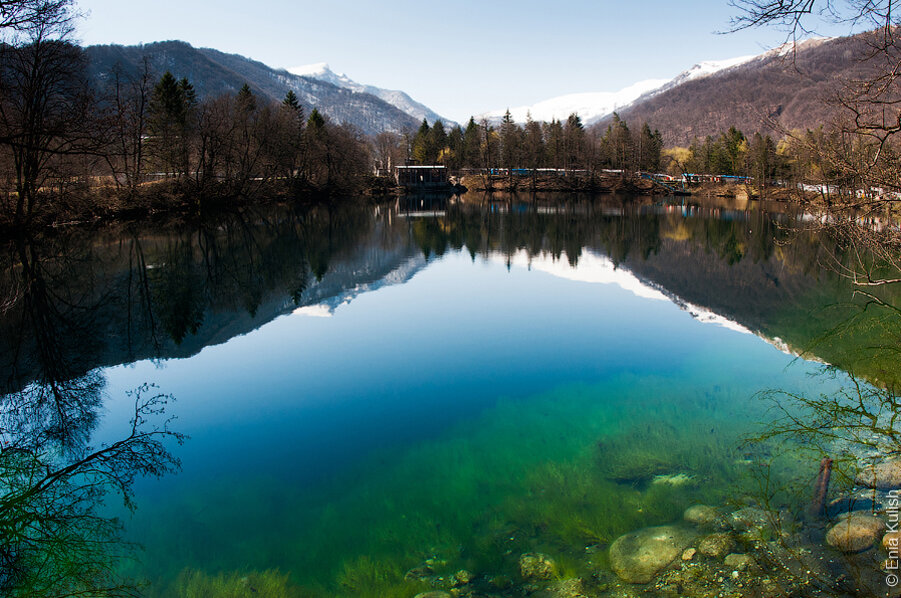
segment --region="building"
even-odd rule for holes
[[[449,185],[447,167],[438,165],[420,165],[415,166],[395,166],[395,177],[398,186],[408,187],[426,188],[433,187],[446,187]]]

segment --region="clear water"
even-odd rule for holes
[[[623,532],[678,520],[684,508],[697,502],[724,505],[756,490],[750,474],[760,448],[745,444],[770,418],[757,393],[772,388],[820,392],[836,383],[809,376],[821,368],[786,353],[772,326],[803,308],[817,277],[794,269],[790,250],[773,251],[772,216],[757,210],[685,209],[681,206],[589,206],[588,230],[573,213],[541,216],[530,206],[519,216],[505,204],[499,217],[483,206],[451,213],[407,215],[385,208],[359,217],[369,222],[356,239],[339,245],[329,237],[329,260],[319,281],[311,275],[295,305],[282,278],[274,285],[260,276],[257,304],[241,309],[248,282],[239,280],[231,297],[220,286],[208,286],[201,324],[152,359],[118,360],[100,370],[106,381],[103,423],[94,441],[119,435],[130,414],[126,391],[148,381],[174,396],[175,428],[191,438],[175,450],[183,465],[180,474],[138,482],[135,513],[126,520],[127,534],[145,547],[130,573],[150,579],[147,595],[176,595],[185,571],[250,573],[279,568],[296,585],[321,595],[411,596],[424,588],[404,580],[404,573],[431,558],[438,573],[447,575],[464,568],[482,576],[515,575],[519,554],[535,550],[550,554],[572,575],[606,568],[602,548]],[[747,280],[771,269],[785,276],[769,311],[741,291]],[[155,269],[174,268],[172,238],[157,242]],[[743,244],[742,253],[716,251],[716,239],[725,231]],[[732,310],[692,303],[707,295],[727,304],[734,295]],[[750,248],[762,235],[771,248],[752,258]],[[174,276],[177,289],[190,286],[184,271]],[[183,356],[173,357],[203,334],[205,339]],[[609,240],[630,238],[631,251]],[[287,269],[297,265],[275,253]]]

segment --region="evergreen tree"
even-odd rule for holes
[[[295,110],[302,110],[298,98],[293,90],[289,90],[286,95],[283,101],[284,105]]]
[[[477,168],[481,166],[480,155],[481,149],[481,133],[479,125],[475,122],[474,118],[471,117],[464,132],[464,148],[463,163],[465,168]]]
[[[196,96],[193,86],[185,79],[178,81],[168,70],[154,87],[149,106],[148,128],[152,138],[151,149],[165,171],[174,174],[183,174],[187,172],[190,114],[196,103]]]
[[[553,119],[550,123],[546,124],[545,136],[546,144],[546,150],[548,165],[553,168],[561,168],[565,166],[563,134],[563,127],[559,120]]]
[[[568,118],[564,127],[564,169],[577,168],[584,166],[585,134],[584,127],[579,116],[573,112]]]
[[[427,162],[431,164],[443,163],[443,158],[447,153],[448,138],[442,121],[438,118],[434,123],[429,133],[429,139],[428,146],[430,154],[427,157]]]
[[[536,169],[545,166],[545,144],[541,124],[533,120],[528,112],[524,133],[523,146],[523,155],[524,165],[532,169]]]

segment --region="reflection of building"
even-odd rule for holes
[[[424,165],[422,166],[399,166],[395,167],[395,174],[397,185],[405,187],[443,187],[448,186],[448,175],[446,166],[434,165]]]

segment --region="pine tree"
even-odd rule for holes
[[[481,135],[479,126],[475,121],[473,117],[471,117],[464,132],[464,149],[463,164],[465,168],[476,168],[480,167],[480,153]]]
[[[288,107],[297,110],[301,108],[298,98],[293,90],[289,90],[286,95],[283,101],[283,104]]]

